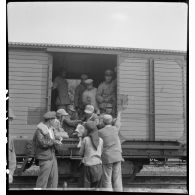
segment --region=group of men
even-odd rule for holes
[[[77,129],[78,125],[83,125],[85,132],[82,136],[79,153],[82,157],[83,171],[83,187],[104,188],[107,190],[111,190],[122,191],[122,182],[121,163],[123,160],[122,156],[120,131],[120,111],[115,119],[116,114],[116,79],[114,79],[114,72],[110,70],[105,70],[105,81],[98,86],[97,90],[93,85],[93,80],[88,78],[86,74],[81,74],[81,83],[76,87],[74,99],[74,107],[71,103],[68,92],[68,83],[66,79],[66,73],[64,69],[60,76],[56,77],[53,83],[53,89],[57,89],[58,93],[58,96],[56,100],[57,111],[50,111],[44,114],[43,121],[39,123],[33,137],[33,142],[35,154],[35,158],[38,160],[40,169],[36,184],[36,188],[57,188],[58,184],[58,167],[55,153],[61,144],[63,139],[78,137]],[[10,180],[13,180],[13,175],[11,172],[11,176]]]
[[[86,105],[93,105],[97,114],[104,113],[108,113],[112,115],[116,115],[116,79],[114,79],[114,72],[111,70],[106,70],[105,73],[105,81],[103,82],[96,89],[93,85],[93,79],[88,78],[88,75],[84,74],[81,75],[81,83],[77,86],[75,90],[74,101],[74,106],[77,112],[79,117],[82,117]],[[56,99],[56,105],[57,109],[62,108],[66,110],[67,108],[71,103],[68,91],[68,83],[66,79],[66,70],[62,68],[61,75],[56,77],[54,80],[53,85],[53,89],[57,89],[58,95]]]
[[[108,114],[104,114],[102,123],[94,112],[95,108],[91,105],[87,105],[85,108],[86,117],[84,121],[77,121],[78,123],[83,125],[86,130],[83,137],[79,153],[82,157],[83,171],[82,173],[83,187],[99,188],[103,188],[106,190],[122,191],[122,186],[121,163],[123,160],[122,156],[121,143],[119,136],[120,122],[120,111],[115,121],[112,116]],[[60,109],[56,112],[52,111],[47,112],[44,116],[44,121],[39,123],[36,131],[34,135],[33,140],[35,151],[35,157],[39,162],[40,171],[38,177],[36,184],[36,188],[57,188],[58,184],[58,168],[55,153],[58,147],[62,144],[61,140],[68,138],[70,134],[67,130],[66,126],[63,125],[67,123],[67,116],[69,116],[65,109]],[[71,134],[76,134],[76,124],[74,130]]]

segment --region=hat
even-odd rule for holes
[[[87,79],[88,77],[88,75],[84,74],[82,74],[81,77],[81,79]]]
[[[75,110],[73,105],[68,105],[68,107],[67,108],[72,111],[75,112],[77,110]]]
[[[91,105],[86,105],[84,112],[90,114],[92,114],[94,111],[94,107]]]
[[[113,76],[113,71],[111,70],[106,70],[105,72],[105,76]]]
[[[93,82],[93,80],[91,79],[87,79],[86,81],[85,79],[85,84],[92,84]]]
[[[15,117],[13,110],[10,108],[9,107],[9,111],[8,115],[9,113],[9,118],[10,118],[14,119]]]
[[[49,111],[45,113],[43,117],[45,119],[55,119],[56,117],[56,112],[54,111]]]
[[[65,116],[69,114],[63,109],[58,109],[56,113],[56,115],[61,116]]]
[[[103,117],[103,122],[106,124],[112,123],[113,119],[111,115],[107,114],[106,113]]]

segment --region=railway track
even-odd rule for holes
[[[175,175],[157,176],[151,175],[153,176],[146,175],[148,176],[140,175],[136,177],[134,181],[129,181],[129,176],[123,176],[123,184],[124,188],[137,188],[141,189],[145,188],[156,189],[186,189],[187,184],[187,180],[186,176],[182,175]],[[35,188],[35,184],[36,182],[37,176],[16,176],[15,178],[14,176],[14,180],[13,184],[10,184],[9,187],[10,191],[12,189],[31,188]],[[62,176],[59,179],[59,186],[58,184],[59,189],[63,188],[63,185],[66,180],[67,184],[67,188],[78,188],[78,177],[73,178]]]

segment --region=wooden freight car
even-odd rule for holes
[[[63,45],[23,43],[10,42],[8,50],[9,86],[9,105],[13,110],[16,116],[15,120],[9,124],[9,134],[14,137],[17,156],[20,157],[30,155],[28,144],[28,140],[31,140],[37,124],[42,120],[43,113],[54,108],[52,92],[52,81],[59,73],[60,67],[65,67],[67,71],[67,80],[78,80],[81,74],[85,73],[94,79],[96,88],[103,81],[104,77],[104,71],[107,69],[117,70],[116,74],[117,84],[117,105],[123,107],[121,133],[126,140],[123,144],[123,155],[129,165],[124,163],[124,167],[128,168],[133,162],[134,166],[141,167],[144,163],[148,163],[151,158],[165,159],[166,158],[186,158],[186,92],[186,52],[176,51],[125,48]],[[69,139],[67,143],[68,152],[61,157],[68,159],[78,158],[75,148],[77,140]]]

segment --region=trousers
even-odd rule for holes
[[[96,165],[88,166],[83,165],[83,187],[88,188],[99,188],[101,183],[102,173],[102,165],[100,164]]]
[[[54,156],[52,160],[39,160],[39,164],[40,170],[36,183],[36,187],[39,188],[57,188],[58,184],[58,169],[56,157]]]
[[[109,191],[113,191],[111,190],[118,191],[123,191],[122,180],[121,166],[121,162],[120,161],[118,162],[106,164],[103,164],[103,168],[102,183],[102,187],[107,189]]]

